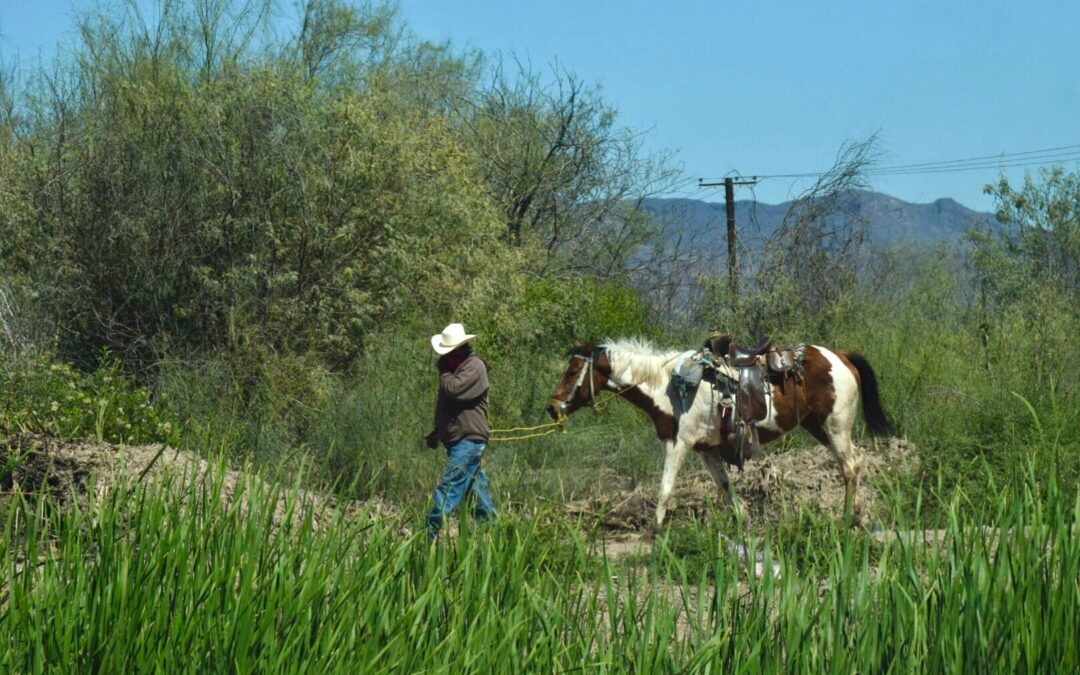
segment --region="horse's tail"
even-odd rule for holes
[[[891,434],[893,430],[893,425],[884,410],[881,401],[875,372],[865,357],[857,353],[848,352],[844,355],[854,366],[859,374],[861,383],[860,390],[864,418],[871,435],[880,436]]]

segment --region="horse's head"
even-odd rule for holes
[[[569,360],[558,383],[552,393],[547,411],[557,422],[585,405],[594,405],[596,395],[607,386],[610,373],[610,368],[605,351],[590,343],[574,345],[568,352]]]

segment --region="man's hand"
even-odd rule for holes
[[[439,374],[455,372],[470,355],[468,347],[462,346],[441,357],[438,362]]]
[[[434,430],[428,434],[425,439],[425,443],[429,449],[434,449],[437,447],[439,439],[439,435],[437,430]]]

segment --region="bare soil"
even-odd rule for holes
[[[0,502],[11,493],[48,494],[58,505],[84,500],[90,489],[102,491],[119,479],[130,481],[161,481],[166,475],[201,481],[212,475],[222,482],[222,500],[232,502],[247,472],[227,468],[222,475],[215,466],[191,452],[159,445],[127,446],[89,441],[66,441],[35,434],[17,434],[0,441],[0,468],[11,458],[23,457],[8,476],[0,475]],[[730,476],[742,508],[751,522],[777,522],[784,513],[807,509],[841,518],[845,491],[835,460],[823,446],[772,453],[748,461],[743,470],[733,469]],[[563,505],[564,513],[596,524],[605,530],[609,554],[616,556],[647,552],[654,516],[658,483],[648,480],[632,488],[618,488]],[[904,439],[894,438],[864,451],[864,475],[858,496],[869,519],[880,514],[882,498],[877,489],[878,477],[908,475],[918,467],[915,448]],[[668,517],[670,522],[692,522],[729,508],[727,502],[707,472],[684,470],[677,483]],[[297,489],[289,491],[314,513],[326,514],[343,507],[348,514],[365,510],[378,517],[394,518],[400,515],[393,505],[377,498],[366,502],[341,503],[330,495]],[[284,504],[279,502],[277,520],[284,516]]]
[[[807,509],[835,517],[843,516],[845,488],[836,462],[824,445],[769,454],[748,461],[743,470],[732,469],[730,474],[737,497],[747,517],[754,522],[777,522],[785,515]],[[612,532],[616,550],[634,550],[639,538],[630,535],[647,531],[653,526],[658,483],[643,483],[630,490],[615,491],[568,503],[564,507],[567,514],[589,520]],[[882,477],[893,478],[910,474],[918,468],[918,461],[914,446],[904,439],[891,438],[875,447],[865,448],[863,476],[858,493],[864,519],[873,520],[882,514],[883,500],[878,488]],[[683,470],[677,482],[668,515],[668,522],[684,522],[703,519],[712,511],[728,509],[727,500],[705,470],[689,471]]]
[[[160,445],[130,446],[96,442],[90,440],[70,441],[24,432],[0,441],[0,468],[10,461],[18,462],[7,476],[0,474],[0,506],[14,494],[44,495],[61,508],[77,502],[83,507],[91,490],[101,495],[118,483],[155,482],[168,478],[196,482],[216,480],[222,484],[220,497],[225,504],[231,503],[238,497],[246,509],[247,495],[242,488],[245,479],[262,483],[261,487],[270,488],[252,473],[230,469],[219,470],[217,466],[190,452]],[[295,516],[310,512],[316,527],[336,510],[344,508],[346,515],[366,512],[377,517],[392,517],[397,512],[389,503],[376,499],[365,502],[342,502],[330,495],[299,489],[280,490],[273,523],[278,526],[286,516],[285,495],[296,497],[302,508],[296,510]]]

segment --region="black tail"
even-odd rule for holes
[[[864,418],[871,435],[877,436],[890,435],[893,431],[893,425],[884,411],[880,398],[875,372],[864,356],[848,351],[845,356],[855,367],[859,373],[861,382],[861,398]]]

